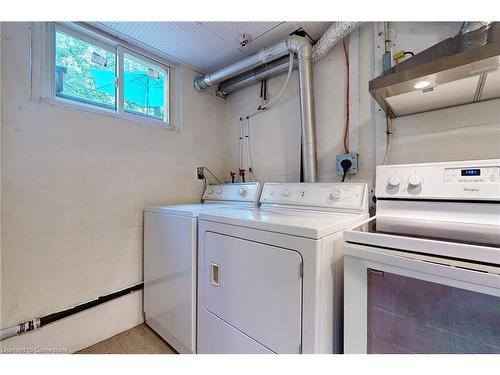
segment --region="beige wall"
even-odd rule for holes
[[[183,120],[182,132],[150,127],[115,118],[86,113],[31,100],[29,27],[28,23],[4,23],[2,51],[2,230],[2,276],[1,327],[5,328],[25,320],[57,311],[142,281],[142,211],[145,206],[169,202],[198,201],[204,184],[196,179],[195,168],[200,165],[208,166],[217,173],[222,173],[222,157],[219,138],[225,118],[225,102],[215,97],[213,91],[198,93],[192,89],[192,82],[197,73],[185,67],[183,81]],[[116,333],[141,321],[141,301],[139,293],[108,304],[102,308],[71,320],[79,329],[63,336],[60,327],[66,323],[56,323],[39,332],[3,342],[5,346],[30,345],[37,343],[62,345],[75,350]],[[109,323],[101,320],[119,315]]]

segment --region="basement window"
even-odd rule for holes
[[[53,45],[51,70],[52,82],[51,94],[54,101],[74,107],[79,107],[87,111],[106,113],[116,116],[166,127],[171,127],[170,100],[172,96],[170,92],[170,77],[174,69],[155,56],[131,49],[129,44],[123,45],[113,38],[108,39],[100,34],[94,33],[82,27],[56,23],[49,31]]]

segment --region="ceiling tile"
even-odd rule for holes
[[[150,46],[178,60],[188,64],[202,72],[208,72],[213,71],[284,39],[292,32],[302,26],[314,39],[318,39],[331,24],[331,22],[287,22],[276,21],[274,22],[106,22],[102,24],[120,33]],[[241,33],[249,33],[253,40],[245,47],[240,47],[239,40]]]

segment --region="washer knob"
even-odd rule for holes
[[[221,195],[223,191],[221,190],[223,189],[218,189],[216,193],[220,195],[220,193]]]
[[[413,174],[409,177],[408,182],[411,187],[418,187],[422,182],[422,176],[415,173],[416,174]]]
[[[343,194],[341,190],[339,189],[335,189],[330,195],[330,199],[334,200],[338,200],[342,198]]]
[[[388,185],[393,186],[399,186],[401,182],[401,180],[399,176],[397,175],[393,175],[389,177],[388,181]]]
[[[281,195],[284,197],[286,197],[290,195],[290,191],[289,190],[286,190],[282,191]]]
[[[214,190],[212,189],[208,189],[208,191],[207,191],[209,195],[213,194],[214,192]]]
[[[240,196],[245,197],[247,194],[247,190],[243,188],[242,187],[239,191]]]

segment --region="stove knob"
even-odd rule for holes
[[[239,191],[239,195],[243,197],[245,197],[247,194],[247,190],[243,188],[242,187]]]
[[[221,193],[222,195],[223,190],[221,189],[219,189],[215,192],[220,195]]]
[[[397,175],[393,175],[389,177],[388,181],[388,185],[395,187],[400,185],[401,181],[400,177]]]
[[[422,176],[415,173],[410,176],[408,180],[409,186],[409,187],[414,188],[419,186],[422,182]]]
[[[209,195],[213,194],[214,192],[214,190],[212,189],[208,189],[208,191],[207,191]]]
[[[274,196],[275,192],[274,190],[271,190],[269,194],[272,196]]]
[[[289,190],[286,190],[282,191],[281,195],[284,197],[288,197],[290,195],[290,191]]]

